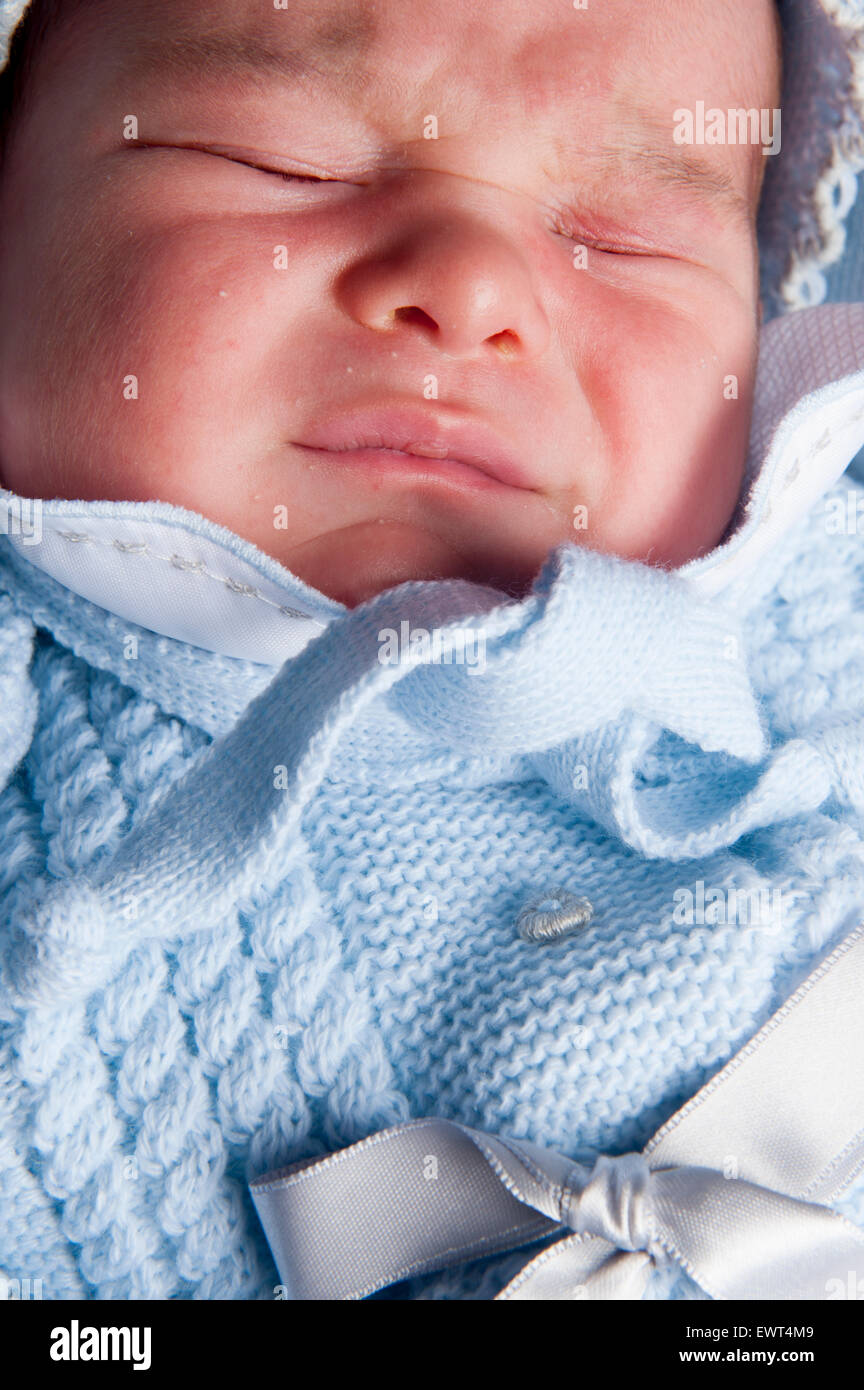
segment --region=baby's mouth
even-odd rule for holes
[[[396,479],[400,476],[436,482],[461,483],[475,488],[500,490],[505,485],[479,467],[464,460],[450,457],[446,449],[435,445],[419,445],[401,449],[383,447],[363,446],[356,448],[325,449],[298,444],[304,451],[327,459],[340,467],[367,468],[375,475]]]
[[[403,452],[413,456],[443,459],[448,458],[449,452],[447,446],[443,445],[414,443],[409,445],[405,445],[403,449],[395,452]]]
[[[422,411],[415,406],[390,405],[366,408],[337,417],[311,429],[302,440],[291,441],[299,448],[330,458],[331,463],[399,474],[418,474],[426,478],[465,482],[477,486],[534,490],[520,464],[493,433],[476,421],[455,419],[452,415]]]

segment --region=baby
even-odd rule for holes
[[[682,1129],[672,1118],[753,1040],[827,950],[861,922],[864,884],[864,487],[841,474],[864,443],[864,305],[818,305],[864,163],[864,41],[843,0],[783,0],[733,0],[352,0],[34,0],[7,67],[0,197],[0,476],[5,498],[43,501],[44,535],[0,538],[0,1281],[39,1281],[46,1300],[360,1298],[412,1276],[409,1298],[524,1297],[522,1250],[561,1225],[583,1237],[568,1278],[542,1264],[531,1296],[693,1298],[832,1297],[852,1268],[846,1248],[785,1240],[777,1204],[840,1200],[864,1125],[845,1013],[818,1034],[819,1062],[763,1100],[720,1086]],[[487,1230],[474,1222],[479,1186],[431,1121],[468,1128],[508,1165],[521,1142],[551,1180]],[[293,1253],[285,1191],[261,1175],[340,1151],[323,1184],[344,1170],[342,1149],[408,1123],[418,1149],[387,1170],[388,1136],[361,1151],[373,1172],[304,1212]],[[392,1268],[365,1270],[403,1217],[437,1242],[431,1256],[394,1240]],[[657,1203],[648,1145],[663,1125],[668,1198]],[[790,93],[791,166],[778,152],[781,67]],[[463,621],[482,640],[483,666],[458,660]],[[407,660],[384,661],[381,638],[405,631]],[[842,524],[831,531],[818,510],[826,494]],[[861,1184],[846,1213],[864,1226]]]
[[[758,142],[692,145],[677,143],[675,112],[708,106],[773,112],[779,105],[779,30],[774,0],[623,0],[562,8],[560,0],[378,5],[311,0],[277,6],[256,1],[36,0],[45,22],[23,56],[7,119],[0,211],[0,481],[13,492],[39,498],[162,500],[199,512],[246,538],[320,592],[351,607],[401,580],[464,577],[519,595],[527,591],[551,548],[568,539],[661,567],[676,567],[717,545],[739,496],[750,422],[759,319],[756,215],[766,157]]]

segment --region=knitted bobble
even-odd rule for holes
[[[859,814],[864,814],[864,725],[864,719],[849,714],[824,721],[823,727],[815,734],[808,731],[808,742],[812,742],[821,754],[831,775],[833,790],[843,806],[851,808]]]
[[[0,791],[5,786],[26,753],[31,741],[36,720],[37,708],[36,693],[28,673],[32,652],[34,629],[30,621],[14,612],[11,602],[6,595],[0,594]]]
[[[3,862],[0,866],[0,918],[13,921],[16,909],[32,899],[33,886],[44,869],[44,854],[40,839],[40,826],[38,810],[28,796],[25,787],[17,780],[8,786],[0,801],[0,843],[4,848]]]
[[[10,949],[8,963],[12,1001],[19,1006],[33,1004],[51,1006],[80,1000],[103,985],[110,974],[113,954],[108,920],[102,900],[87,884],[78,879],[73,890],[63,884],[55,894],[37,905],[18,926],[20,937]]]
[[[131,809],[130,828],[136,825],[174,782],[188,771],[190,758],[210,741],[201,731],[166,716],[153,701],[133,698],[131,692],[119,686],[109,674],[101,672],[91,682],[91,720],[96,728],[98,719],[103,719],[99,731],[105,752],[117,766],[118,784]]]
[[[141,942],[130,954],[117,974],[106,986],[93,1016],[93,1031],[105,1057],[120,1055],[141,1030],[148,1013],[166,987],[168,968],[161,943],[151,938]]]
[[[119,838],[129,810],[115,783],[114,772],[89,718],[89,674],[85,663],[67,653],[58,654],[53,647],[45,646],[39,650],[33,664],[33,677],[39,688],[39,721],[26,763],[36,798],[43,803],[43,827],[47,841],[47,866],[49,873],[61,880],[85,871]]]
[[[323,1131],[332,1148],[338,1148],[355,1142],[374,1132],[407,1120],[411,1114],[407,1099],[394,1085],[393,1072],[380,1038],[371,1027],[350,1046],[326,1100],[326,1108],[323,1117]]]

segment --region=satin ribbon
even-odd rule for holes
[[[642,1153],[598,1158],[591,1169],[533,1143],[495,1136],[442,1119],[428,1118],[397,1125],[323,1159],[307,1159],[253,1181],[249,1187],[289,1298],[300,1300],[359,1299],[404,1278],[526,1245],[559,1230],[571,1232],[541,1251],[496,1297],[502,1300],[640,1299],[656,1265],[673,1260],[713,1299],[826,1299],[832,1280],[864,1277],[864,1233],[828,1206],[864,1167],[864,929],[861,925],[830,954],[757,1035],[652,1138]]]

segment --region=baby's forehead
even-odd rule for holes
[[[435,86],[494,95],[503,107],[509,97],[550,87],[557,101],[585,98],[594,83],[603,87],[614,70],[617,82],[643,79],[648,86],[683,77],[696,56],[701,70],[728,73],[730,56],[742,70],[755,70],[776,46],[778,29],[775,0],[650,0],[615,0],[614,4],[561,5],[560,0],[497,0],[493,8],[484,0],[424,0],[423,5],[406,5],[403,0],[282,0],[282,5],[240,0],[128,0],[120,7],[115,0],[33,0],[60,19],[91,18],[107,44],[126,37],[129,45],[145,53],[157,41],[167,52],[172,38],[197,41],[204,70],[208,63],[208,38],[214,51],[233,52],[240,66],[255,58],[265,67],[272,61],[307,66],[310,77],[331,77],[378,92],[395,80],[400,90]],[[736,9],[750,19],[745,32],[734,22]]]
[[[678,165],[685,185],[699,161],[691,158],[687,169],[673,145],[673,111],[693,105],[709,91],[720,106],[753,106],[770,86],[773,0],[651,0],[624,0],[577,9],[553,0],[499,0],[492,10],[484,0],[429,0],[407,7],[402,0],[297,0],[283,9],[254,0],[135,0],[53,0],[80,14],[95,54],[106,56],[111,102],[165,105],[184,116],[199,103],[229,118],[231,105],[243,103],[250,128],[270,140],[296,142],[300,129],[321,147],[307,157],[312,164],[339,163],[346,174],[366,167],[377,151],[389,164],[442,170],[535,196],[578,179],[585,185],[627,176],[647,147]],[[752,147],[710,151],[716,183],[733,183],[749,206],[755,205],[758,167]],[[679,171],[648,160],[643,169],[673,182]],[[729,9],[750,16],[746,42]],[[261,100],[253,115],[252,92]]]

